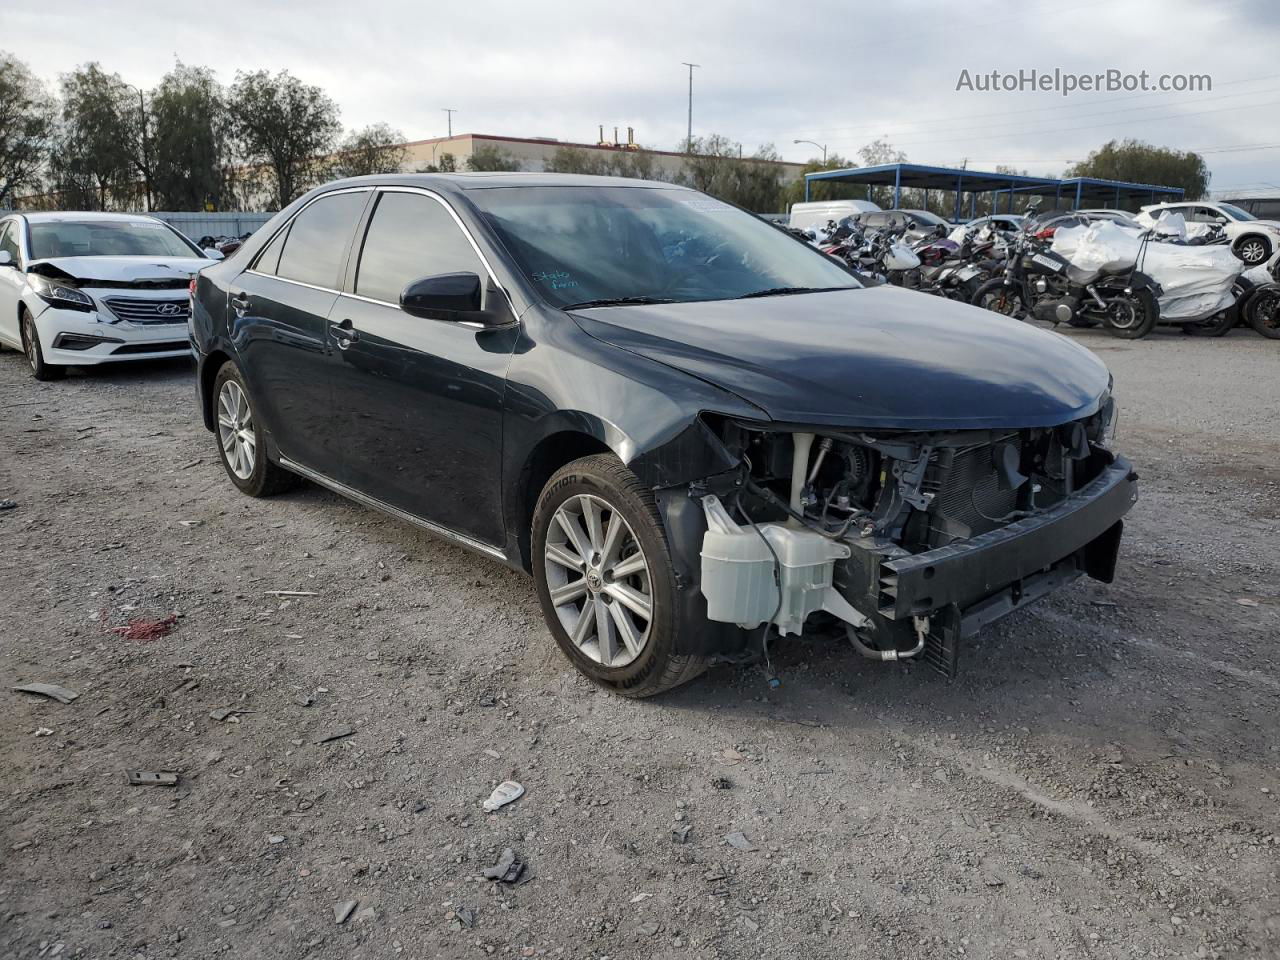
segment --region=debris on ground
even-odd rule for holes
[[[525,864],[519,860],[513,848],[505,848],[495,865],[484,870],[483,874],[485,878],[502,883],[513,884],[519,881],[525,869]]]
[[[204,521],[197,519],[192,519],[190,520],[183,520],[179,521],[179,524],[185,527],[196,527],[202,525]]]
[[[348,727],[340,727],[332,733],[315,742],[318,744],[322,744],[346,738],[352,736],[356,732],[354,728]]]
[[[67,688],[54,684],[37,682],[20,685],[12,689],[17,692],[29,693],[52,699],[64,704],[68,704],[80,697],[78,693]]]
[[[487,812],[493,812],[517,800],[525,793],[525,789],[520,783],[508,780],[503,782],[496,787],[488,799],[483,802],[483,809]]]
[[[0,502],[0,512],[16,509],[18,506],[17,502],[11,499],[2,499]]]
[[[727,765],[736,765],[747,759],[746,755],[733,748],[724,748],[716,758],[721,763]]]
[[[1236,602],[1242,606],[1255,607],[1259,606],[1260,604],[1258,600],[1250,598],[1237,598]]]
[[[218,708],[209,712],[210,719],[221,722],[239,723],[239,716],[247,711],[245,711],[234,708]]]
[[[170,614],[162,618],[154,620],[141,618],[130,621],[129,625],[109,628],[109,631],[129,640],[146,641],[158,639],[167,635],[177,626],[177,614]]]
[[[728,844],[736,849],[748,852],[754,851],[758,849],[741,831],[735,831],[724,836],[724,841]]]
[[[128,778],[130,785],[141,786],[176,786],[180,780],[178,774],[166,771],[129,771]]]
[[[52,728],[44,727],[39,727],[34,732],[34,736],[39,737],[43,737],[52,736],[55,732]]]
[[[337,924],[343,924],[349,919],[356,909],[358,905],[358,900],[336,902],[333,907],[333,911],[334,919]]]
[[[689,835],[692,829],[692,825],[686,824],[672,828],[672,838],[675,843],[680,844],[684,844],[688,843]]]
[[[310,597],[316,596],[319,594],[314,591],[288,590],[272,590],[270,591],[265,591],[265,595],[281,598]]]
[[[733,784],[729,779],[725,777],[718,776],[711,779],[711,785],[713,789],[722,790],[727,790],[732,788]]]

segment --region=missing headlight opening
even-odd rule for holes
[[[960,641],[992,621],[1083,574],[1111,581],[1123,514],[1136,498],[1136,479],[1127,463],[1106,449],[1115,420],[1115,403],[1108,398],[1092,416],[1052,427],[934,432],[788,430],[732,421],[724,426],[724,442],[741,460],[731,484],[693,484],[708,522],[701,550],[701,588],[711,620],[786,634],[825,629],[844,633],[859,654],[881,661],[920,658],[949,676],[955,673]]]

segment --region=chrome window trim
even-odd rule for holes
[[[513,320],[519,316],[510,293],[500,281],[490,262],[479,246],[470,230],[453,208],[442,196],[426,188],[394,185],[356,187],[326,192],[310,201],[272,234],[255,257],[254,263],[281,231],[287,229],[297,217],[313,203],[325,197],[351,192],[391,192],[417,194],[428,197],[438,203],[445,209],[468,242],[487,273],[490,280],[507,302]],[[257,276],[269,278],[311,289],[380,305],[401,309],[400,304],[360,295],[354,292],[315,285],[272,274],[263,273],[248,267],[244,272]],[[359,250],[353,250],[357,255],[356,276],[358,280],[358,257],[363,251],[365,235],[356,238]],[[464,320],[461,325],[481,327],[486,325]]]
[[[380,511],[418,527],[457,545],[464,547],[482,555],[506,563],[507,559],[503,550],[423,518],[356,490],[319,472],[290,460],[281,454],[279,461],[281,466],[360,504]]]

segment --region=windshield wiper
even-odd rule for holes
[[[563,306],[561,310],[619,305],[634,305],[675,303],[675,299],[644,296],[628,296],[624,297],[601,298],[572,303]]]
[[[826,287],[822,288],[806,287],[775,287],[744,294],[734,299],[745,299],[781,295],[797,294],[802,293],[824,292],[843,289],[855,289],[847,287]]]

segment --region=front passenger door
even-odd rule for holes
[[[21,338],[18,320],[19,303],[26,276],[22,269],[18,238],[18,220],[0,221],[0,250],[9,253],[11,262],[8,266],[0,266],[0,341],[15,349],[21,350]]]
[[[505,297],[449,208],[435,195],[409,189],[381,190],[353,261],[346,290],[329,315],[340,349],[333,381],[333,423],[342,456],[338,480],[372,498],[495,547],[504,543],[500,490],[503,397],[506,373],[518,330]],[[483,309],[510,320],[505,325],[487,326],[411,316],[399,308],[400,293],[415,279],[449,273],[475,273],[485,286]]]

